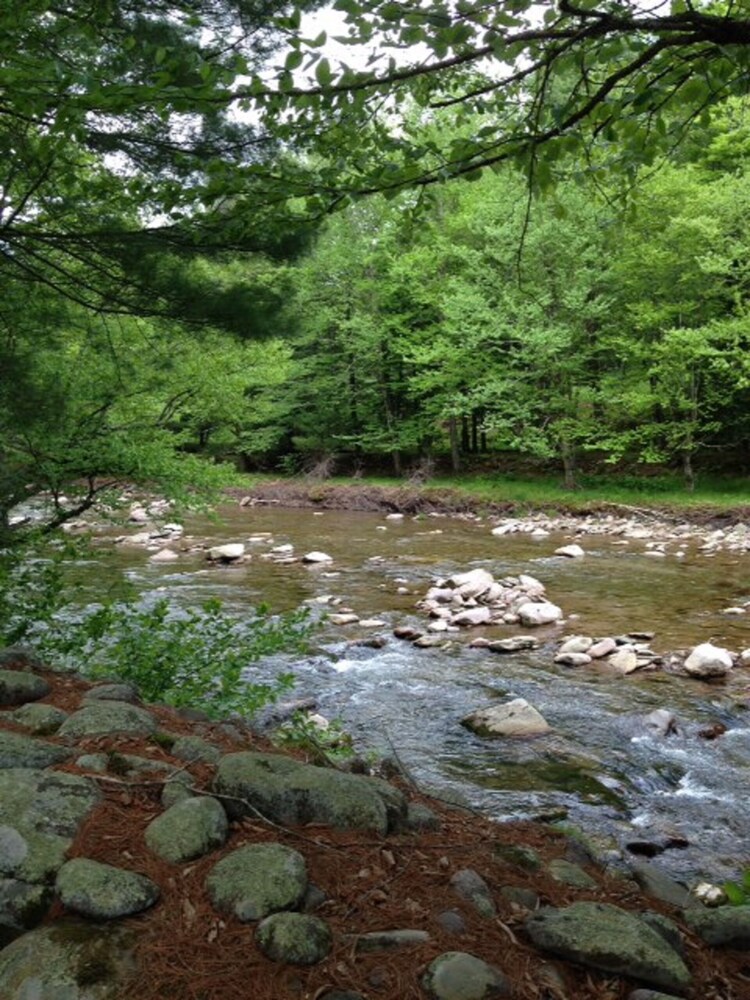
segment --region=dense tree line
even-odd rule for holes
[[[691,485],[697,467],[748,466],[747,254],[750,201],[746,171],[750,131],[744,94],[750,34],[742,9],[732,4],[649,14],[630,4],[423,4],[340,2],[353,48],[380,41],[380,56],[367,70],[336,66],[323,54],[324,36],[304,38],[302,14],[315,4],[249,0],[128,1],[98,4],[29,4],[0,14],[0,283],[0,534],[7,535],[13,505],[45,489],[54,498],[48,526],[91,504],[108,482],[137,478],[184,490],[219,482],[226,473],[213,460],[249,468],[294,470],[337,457],[342,470],[386,468],[400,474],[438,462],[457,471],[474,460],[497,465],[513,454],[559,467],[571,485],[579,463],[679,465]],[[74,486],[76,505],[59,501]]]

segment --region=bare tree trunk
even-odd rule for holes
[[[575,489],[577,484],[575,476],[576,470],[576,461],[575,450],[568,441],[561,441],[561,455],[564,473],[564,489]]]
[[[448,421],[451,455],[451,466],[453,473],[459,473],[461,464],[457,420],[456,416],[451,416]]]

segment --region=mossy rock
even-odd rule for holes
[[[12,716],[13,722],[26,728],[34,735],[48,735],[56,732],[68,717],[67,713],[51,705],[30,703],[25,705],[13,712]]]
[[[191,797],[177,802],[150,823],[146,829],[145,837],[148,847],[161,858],[172,863],[182,863],[202,856],[224,844],[228,834],[228,820],[223,807],[218,801],[210,797]]]
[[[422,980],[422,986],[431,1000],[498,1000],[511,996],[511,984],[499,969],[470,954],[462,952],[447,952],[437,957],[429,966]]]
[[[66,747],[44,741],[33,737],[18,733],[6,731],[0,731],[0,769],[17,768],[45,768],[65,761],[72,755],[72,751]]]
[[[312,965],[324,960],[330,952],[332,944],[332,934],[327,924],[319,918],[312,915],[286,912],[274,914],[264,919],[258,926],[256,934],[256,941],[260,950],[270,959],[280,963],[305,966]]]
[[[85,858],[76,858],[63,865],[57,876],[56,889],[64,906],[75,913],[101,920],[116,919],[140,912],[150,907],[158,900],[160,893],[159,887],[150,879],[143,875]]]
[[[297,908],[304,897],[308,882],[305,860],[297,851],[276,842],[241,847],[220,860],[211,870],[206,880],[206,889],[215,907],[225,913],[232,913],[242,921],[259,920],[275,912]]]
[[[9,706],[14,705],[21,705],[39,700],[47,695],[51,689],[49,684],[39,675],[22,670],[0,670],[0,704]]]
[[[60,735],[77,739],[88,736],[105,735],[113,733],[125,733],[138,736],[150,736],[157,731],[157,722],[153,715],[143,708],[123,702],[115,701],[87,702],[81,709],[69,716],[59,731]]]

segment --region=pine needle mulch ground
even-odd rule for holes
[[[499,967],[513,983],[515,1000],[624,1000],[638,982],[598,973],[541,955],[524,935],[523,924],[528,911],[504,897],[500,888],[510,886],[534,890],[542,905],[563,906],[581,899],[610,903],[635,911],[650,908],[676,919],[673,909],[643,896],[633,883],[584,863],[599,885],[598,890],[573,889],[554,880],[542,870],[529,871],[503,860],[496,845],[532,848],[544,863],[566,856],[581,864],[581,847],[542,825],[526,823],[498,824],[407,791],[440,815],[440,830],[379,838],[368,833],[334,831],[321,825],[288,830],[259,820],[234,821],[226,846],[197,861],[177,866],[159,860],[145,846],[144,829],[159,812],[165,774],[155,771],[132,777],[120,773],[121,754],[136,754],[191,771],[198,788],[209,789],[214,768],[207,765],[187,765],[170,756],[164,739],[109,736],[80,741],[81,752],[108,752],[113,767],[97,779],[104,797],[80,829],[69,856],[91,858],[145,874],[161,886],[161,899],[149,912],[120,922],[135,933],[140,975],[121,1000],[319,1000],[329,989],[355,990],[368,1000],[425,1000],[419,978],[433,958],[447,951],[466,951]],[[310,880],[327,898],[315,912],[330,924],[336,944],[326,961],[309,968],[278,965],[266,959],[254,945],[255,926],[219,914],[210,906],[203,886],[207,873],[219,859],[243,844],[278,841],[298,850],[306,859]],[[685,958],[694,979],[690,1000],[750,1000],[750,954],[709,948],[681,924],[686,948]],[[268,742],[237,726],[190,721],[171,709],[151,707],[165,733],[198,735],[229,752],[247,749],[269,751]],[[451,875],[462,869],[472,868],[488,882],[499,909],[496,919],[479,917],[450,885]],[[394,951],[359,954],[350,935],[405,928],[427,930],[430,941]],[[44,674],[54,690],[43,701],[71,711],[89,685],[77,678]],[[445,930],[437,917],[448,910],[460,912],[464,925],[462,934]],[[58,902],[47,916],[48,923],[64,914]],[[58,769],[87,774],[70,763]]]

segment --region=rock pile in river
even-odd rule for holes
[[[544,584],[531,575],[510,576],[496,580],[489,570],[478,568],[443,579],[437,580],[417,606],[421,610],[427,612],[433,621],[428,627],[429,632],[440,632],[481,625],[504,624],[508,625],[519,624],[530,627],[555,623],[563,618],[563,610],[546,598]]]
[[[639,1000],[642,986],[676,995],[740,997],[750,938],[750,906],[706,908],[690,903],[685,913],[641,894],[633,880],[610,876],[576,841],[532,823],[499,825],[432,801],[377,777],[311,765],[300,755],[281,754],[238,721],[218,723],[141,702],[132,686],[114,683],[91,685],[79,677],[44,670],[30,654],[16,649],[0,655],[0,997],[4,1000],[156,1000],[171,995],[219,1000],[285,1000],[307,996],[322,1000],[489,1000],[500,997],[535,1000],[544,995],[592,1000],[614,995]],[[674,884],[672,895],[683,906],[689,897]],[[645,883],[664,892],[664,878]]]

